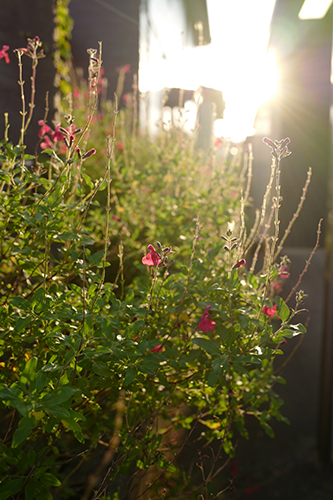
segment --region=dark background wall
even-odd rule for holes
[[[71,0],[69,6],[70,14],[74,21],[74,25],[71,42],[74,66],[83,68],[86,78],[89,59],[86,49],[93,48],[98,49],[98,42],[102,41],[102,54],[104,74],[108,81],[108,97],[113,99],[113,94],[116,90],[118,74],[115,68],[129,64],[131,69],[125,80],[124,93],[132,91],[133,75],[138,73],[139,47],[139,0]]]
[[[330,167],[330,122],[331,88],[330,80],[332,36],[332,6],[324,19],[306,21],[298,19],[298,13],[304,0],[278,0],[273,17],[270,46],[276,50],[277,62],[280,74],[280,90],[272,110],[272,139],[279,139],[289,136],[291,140],[290,148],[292,155],[282,162],[282,172],[281,177],[283,202],[281,210],[281,230],[285,227],[295,211],[301,194],[301,188],[305,182],[307,169],[312,167],[312,178],[307,197],[300,219],[296,223],[288,242],[288,246],[313,246],[316,238],[316,230],[319,219],[324,218],[323,228],[325,233],[327,218],[327,190]]]
[[[4,58],[0,62],[0,140],[4,135],[4,113],[8,111],[10,120],[9,138],[13,143],[17,143],[20,137],[21,117],[19,113],[22,108],[21,105],[20,88],[18,84],[18,71],[17,58],[12,50],[22,47],[26,47],[26,39],[38,35],[43,43],[44,51],[47,57],[40,59],[37,69],[36,92],[36,104],[32,121],[26,135],[26,139],[29,149],[33,151],[37,141],[38,121],[44,117],[46,91],[50,92],[50,105],[52,109],[54,90],[53,86],[55,71],[52,58],[54,21],[53,8],[54,2],[50,0],[2,0],[1,4],[0,27],[0,49],[4,45],[10,45],[9,53],[10,63],[6,64]],[[30,94],[31,59],[26,56],[22,57],[24,69],[26,103],[30,102]]]

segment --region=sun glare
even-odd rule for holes
[[[224,118],[215,123],[215,135],[227,137],[234,141],[240,141],[254,133],[253,125],[258,108],[263,103],[273,99],[278,87],[278,73],[275,62],[275,54],[267,51],[271,20],[276,0],[207,0],[208,14],[212,41],[210,45],[189,49],[179,50],[179,42],[175,33],[170,39],[166,52],[166,58],[161,62],[158,55],[150,52],[149,60],[140,57],[140,91],[166,88],[179,88],[195,90],[202,86],[221,90],[226,104]]]

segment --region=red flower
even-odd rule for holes
[[[60,130],[60,124],[56,125],[55,131],[53,132],[51,136],[53,141],[56,142],[63,140],[64,136],[64,135]]]
[[[123,72],[125,74],[130,72],[130,65],[128,64],[123,65],[125,66],[117,67],[115,68],[117,73]]]
[[[242,267],[246,268],[246,260],[244,259],[240,259],[233,267],[233,269],[240,268],[238,267]]]
[[[287,271],[288,267],[287,265],[284,265],[281,270],[278,276],[279,276],[279,278],[283,279],[287,279],[291,276],[290,275]]]
[[[151,352],[155,353],[158,352],[162,351],[162,344],[160,344],[156,346],[151,349]]]
[[[215,322],[211,320],[210,314],[207,312],[210,310],[211,306],[207,306],[201,318],[199,323],[198,328],[205,333],[208,331],[213,331],[215,328],[216,324]]]
[[[51,131],[50,127],[43,121],[45,120],[39,120],[38,123],[39,126],[41,127],[38,133],[38,137],[43,137],[43,136]]]
[[[96,149],[94,148],[91,149],[83,155],[83,159],[89,158],[90,157],[96,153]]]
[[[5,45],[3,45],[2,49],[0,51],[0,59],[4,58],[6,63],[10,63],[10,61],[9,57],[7,53],[7,51],[9,48],[9,46]]]
[[[49,137],[50,136],[45,135],[43,138],[43,141],[40,145],[41,149],[45,149],[52,148],[52,143]]]
[[[150,251],[147,255],[142,258],[142,262],[144,265],[151,266],[155,267],[159,265],[162,261],[159,255],[153,246],[152,244],[148,245],[148,248]]]
[[[221,148],[222,144],[222,140],[220,138],[216,138],[215,143],[215,147],[217,148]]]
[[[266,316],[270,317],[274,317],[276,315],[276,311],[277,307],[275,304],[273,307],[265,306],[263,308],[263,312]]]
[[[116,146],[119,151],[122,151],[123,149],[123,142],[121,141],[117,141]]]

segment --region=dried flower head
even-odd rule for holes
[[[290,155],[291,153],[292,152],[288,150],[288,145],[291,141],[289,137],[286,138],[279,141],[277,140],[274,141],[264,136],[263,141],[263,142],[271,148],[271,152],[272,156],[276,158],[279,162],[282,158],[284,158]]]

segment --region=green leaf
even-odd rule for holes
[[[69,411],[62,407],[63,406],[58,406],[52,407],[48,406],[50,407],[45,407],[45,410],[54,417],[64,419],[62,418],[67,418],[70,416]]]
[[[62,164],[64,164],[64,163],[52,149],[45,149],[41,152],[47,154],[48,154],[54,158]]]
[[[32,382],[35,379],[36,375],[36,369],[38,360],[36,357],[32,357],[32,358],[28,360],[22,374],[22,377],[26,379],[27,381]],[[26,383],[26,381],[23,381],[23,383]]]
[[[68,417],[70,418],[64,418],[62,421],[67,428],[73,431],[73,433],[75,437],[79,442],[83,443],[85,440],[83,435],[82,432],[81,426],[75,421],[73,417]]]
[[[70,387],[64,386],[66,387],[62,387],[55,390],[51,393],[45,395],[41,400],[41,404],[46,408],[52,408],[56,406],[61,404],[71,398],[78,390],[78,389],[71,387]]]
[[[102,377],[109,377],[113,374],[112,373],[104,362],[98,361],[93,361],[92,364],[92,370],[98,375]]]
[[[53,486],[57,487],[61,485],[61,483],[59,479],[55,476],[52,474],[48,472],[45,472],[40,475],[40,480],[44,485],[49,486]]]
[[[135,379],[136,374],[136,370],[133,366],[129,366],[126,371],[125,380],[124,378],[123,386],[127,386],[128,385]]]
[[[8,388],[7,386],[3,385],[0,388],[0,399],[5,402],[9,402],[11,406],[16,407],[17,407],[17,404],[20,404],[24,401],[18,396],[22,396],[22,392],[18,389],[14,388]]]
[[[18,308],[24,310],[29,311],[31,310],[31,306],[29,301],[28,301],[22,297],[13,297],[10,299],[10,303],[14,306]]]
[[[37,455],[35,450],[31,447],[30,447],[27,454],[27,459],[29,467],[33,467],[34,463],[35,463],[36,457]]]
[[[212,355],[220,354],[220,350],[218,346],[212,341],[210,339],[200,338],[194,338],[196,339],[192,339],[192,342],[200,347],[205,351]]]
[[[304,325],[302,324],[298,324],[294,325],[288,325],[288,327],[287,329],[282,331],[281,334],[281,336],[287,338],[291,338],[298,335],[307,333],[306,332],[306,329]]]
[[[281,297],[277,296],[276,298],[275,296],[275,302],[277,306],[277,313],[279,317],[280,317],[282,321],[286,321],[288,318],[290,313],[289,308]]]
[[[0,498],[1,500],[5,500],[10,497],[19,492],[24,484],[25,478],[18,478],[16,479],[8,478],[6,482],[2,485],[0,487]]]
[[[63,232],[65,233],[57,234],[53,237],[57,240],[68,241],[77,240],[79,239],[77,235],[73,233],[69,232]]]
[[[34,427],[36,423],[35,419],[34,417],[24,416],[19,422],[18,427],[15,432],[13,437],[12,444],[12,448],[16,448],[25,440],[26,440],[29,435]]]
[[[33,477],[30,477],[25,487],[25,500],[35,500],[36,496],[36,492],[38,491],[39,482],[37,478]]]

